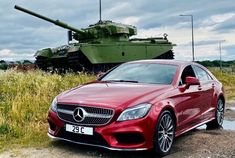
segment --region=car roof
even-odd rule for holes
[[[129,63],[153,63],[168,64],[176,65],[180,66],[192,64],[197,64],[197,63],[189,61],[172,60],[162,59],[152,59],[148,60],[140,60],[128,62]]]

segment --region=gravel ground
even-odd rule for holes
[[[166,158],[203,158],[207,157],[216,158],[235,158],[235,131],[219,129],[220,130],[208,130],[199,128],[187,133],[177,138],[174,143],[173,148],[170,155],[166,156]],[[25,158],[48,158],[46,157],[55,158],[91,158],[95,157],[114,158],[144,158],[159,157],[150,152],[122,152],[110,151],[102,149],[96,148],[77,145],[70,143],[59,141],[55,141],[50,145],[53,147],[43,148],[32,148],[14,149],[4,152],[0,154],[0,158],[24,157]],[[226,116],[226,120],[230,120],[235,126],[235,102],[229,102],[227,105]]]

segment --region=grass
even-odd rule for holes
[[[70,88],[95,79],[95,76],[84,74],[79,75],[71,74],[67,74],[63,76],[58,75],[54,74],[49,74],[38,71],[31,72],[25,73],[12,71],[8,71],[0,75],[0,151],[6,148],[12,144],[16,144],[20,146],[30,146],[47,145],[49,141],[48,137],[46,135],[47,127],[47,112],[49,108],[51,102],[56,95],[65,90]]]
[[[47,112],[49,108],[51,102],[56,95],[65,90],[70,88],[95,79],[95,76],[91,75],[83,74],[79,75],[71,74],[67,74],[63,76],[52,74],[45,73],[40,71],[36,71],[25,73],[13,71],[9,71],[0,74],[0,151],[10,147],[20,147],[45,146],[49,145],[49,139],[46,134],[48,126],[46,118],[47,118]],[[225,72],[221,73],[220,71],[215,69],[210,69],[213,73],[224,85],[227,99],[235,98],[235,75],[230,74]]]
[[[219,71],[219,69],[211,68],[210,69],[210,70],[216,77],[220,82],[222,82],[224,87],[226,100],[235,100],[235,74],[231,72],[225,72],[227,71],[223,72]]]

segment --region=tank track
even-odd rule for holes
[[[62,73],[66,73],[68,70],[68,65],[67,60],[68,62],[67,58],[61,58],[57,59],[53,59],[51,60],[52,72],[62,74]]]
[[[84,65],[87,59],[83,57],[82,58],[80,54],[83,54],[79,52],[71,52],[69,53],[68,54],[68,59],[67,57],[68,62],[68,66],[72,71],[76,72],[80,72],[85,70],[85,65]]]
[[[82,52],[70,52],[68,55],[68,64],[70,69],[74,72],[82,72],[95,73],[104,72],[119,64],[120,63],[114,64],[97,64],[93,65],[86,57],[87,56],[84,56]]]
[[[71,72],[79,72],[96,73],[108,71],[110,69],[122,63],[108,64],[98,64],[94,65],[90,63],[88,59],[84,56],[82,52],[69,52],[67,58],[58,62],[56,61],[54,62],[52,61],[53,72],[64,73],[68,71]],[[46,71],[48,71],[48,68],[50,65],[47,58],[43,57],[37,57],[35,62],[39,69]],[[167,51],[169,52],[164,53],[159,56],[158,56],[153,59],[174,59],[174,54],[172,50]]]
[[[41,56],[37,57],[36,56],[36,60],[35,63],[38,68],[44,71],[47,71],[48,69],[48,61],[47,63],[48,58],[44,57],[39,57]]]

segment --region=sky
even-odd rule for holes
[[[144,0],[102,0],[102,19],[129,24],[136,26],[138,30],[138,37],[152,37],[163,36],[164,32],[168,34],[168,40],[177,45],[173,50],[175,54],[175,58],[179,60],[192,60],[191,31],[191,21],[190,17],[178,15],[185,14],[194,15],[195,60],[218,60],[220,55],[219,46],[219,42],[221,42],[222,48],[222,60],[235,60],[235,5],[234,0]],[[98,23],[99,17],[99,0],[72,0],[68,1],[64,0],[12,0],[8,1],[4,0],[0,0],[0,60],[19,60],[26,59],[33,60],[35,52],[40,49],[50,47],[56,47],[67,43],[67,30],[26,14],[14,9],[14,5],[19,5],[26,8],[54,19],[58,19],[78,28],[85,28],[90,24]]]

